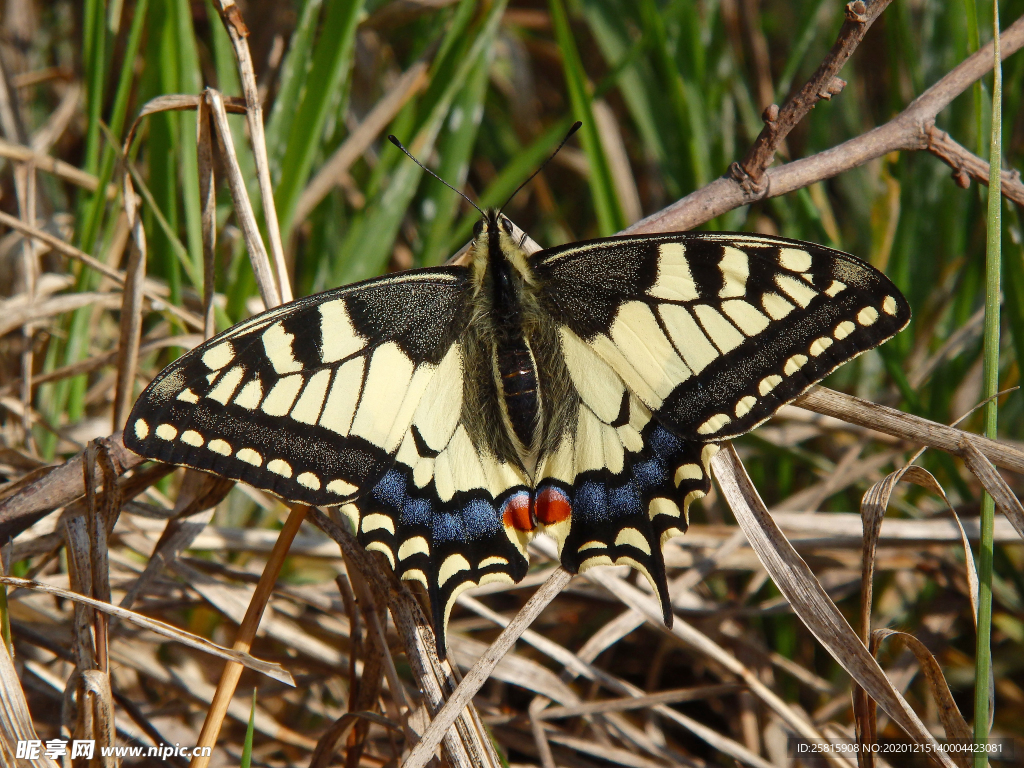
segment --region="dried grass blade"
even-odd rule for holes
[[[125,275],[118,270],[110,267],[86,253],[55,236],[38,228],[29,226],[17,218],[0,211],[0,224],[47,244],[57,253],[80,262],[120,285],[124,285],[126,280]],[[144,295],[162,309],[169,311],[191,327],[201,329],[202,321],[186,310],[166,304],[159,292],[153,290],[153,286],[150,283]]]
[[[237,652],[243,652],[247,655],[289,548],[305,517],[308,507],[297,506],[292,509],[280,532],[278,540],[267,562],[237,633],[233,648]],[[225,665],[210,708],[207,714],[196,746],[214,746],[241,675],[242,665],[239,661],[229,660]],[[191,765],[195,768],[205,768],[209,762],[209,756],[193,758]],[[216,102],[217,93],[214,102],[214,112],[217,113]]]
[[[426,85],[428,62],[420,59],[401,75],[388,92],[376,104],[318,171],[302,192],[296,204],[291,224],[291,231],[295,230],[334,187],[351,166],[370,146],[409,100]]]
[[[123,428],[134,400],[134,386],[141,340],[142,304],[147,262],[147,245],[145,231],[139,211],[139,200],[131,183],[131,174],[126,172],[123,178],[123,204],[130,228],[133,244],[130,248],[128,262],[126,266],[124,292],[120,320],[120,336],[118,348],[117,380],[113,413],[112,431],[116,431]]]
[[[257,659],[247,653],[224,648],[203,638],[160,621],[59,587],[26,579],[4,576],[0,576],[0,583],[47,593],[88,606],[156,633],[162,636],[217,657],[239,664],[279,681],[294,686],[294,681],[290,673],[278,664]]]
[[[77,310],[90,305],[105,309],[116,307],[122,303],[120,295],[113,292],[82,292],[80,293],[62,294],[45,301],[22,304],[11,312],[0,315],[0,336],[25,325],[48,319],[56,315]]]
[[[861,640],[866,646],[871,645],[871,616],[873,600],[873,578],[876,548],[880,536],[883,519],[893,491],[900,480],[911,482],[937,494],[945,501],[959,530],[961,540],[964,550],[973,615],[977,615],[979,583],[974,559],[964,527],[941,486],[931,473],[918,466],[908,464],[872,486],[862,499],[861,514],[863,521],[861,612],[860,620]],[[866,745],[876,743],[876,726],[875,703],[869,699],[865,690],[855,682],[853,692],[855,718],[859,743]],[[875,753],[871,750],[861,750],[861,760],[865,765],[874,765]]]
[[[572,574],[558,567],[545,583],[527,602],[513,621],[505,629],[465,677],[456,690],[437,714],[404,764],[404,768],[422,768],[430,759],[441,740],[463,709],[487,679],[490,673],[519,637],[547,605],[556,597],[572,578]]]
[[[231,40],[238,66],[239,77],[245,99],[245,110],[258,178],[273,261],[278,281],[275,293],[284,302],[290,302],[293,297],[287,270],[272,184],[263,121],[262,104],[256,83],[255,72],[247,39],[248,31],[238,7],[233,0],[216,0],[215,4]],[[237,160],[232,149],[229,153],[230,159],[237,168]],[[220,128],[222,138],[227,131],[226,120]],[[230,139],[223,138],[226,146]],[[244,192],[247,203],[249,197]],[[277,302],[266,307],[275,306]]]
[[[965,436],[961,440],[961,455],[969,470],[981,481],[987,492],[991,495],[1000,511],[1005,515],[1019,535],[1024,539],[1024,508],[1002,477],[995,469],[987,456],[979,450],[976,444],[976,438]]]
[[[752,692],[796,732],[809,739],[815,740],[823,738],[820,733],[764,684],[755,673],[740,662],[724,648],[680,617],[675,615],[673,626],[667,630],[680,639],[690,647],[708,656],[744,681]],[[661,608],[654,599],[604,568],[593,568],[583,575],[588,579],[602,586],[625,604],[641,614],[646,621],[660,629],[664,628]],[[530,544],[550,555],[555,555],[555,544],[549,539],[536,539]]]
[[[25,761],[35,768],[58,768],[58,763],[44,756],[33,760],[20,761],[16,759],[15,745],[20,741],[38,740],[39,736],[36,732],[19,677],[5,644],[0,643],[0,763],[13,766]]]
[[[8,141],[0,137],[0,156],[16,161],[31,162],[37,170],[41,170],[52,174],[92,193],[98,189],[99,182],[96,176],[49,155],[26,146]],[[114,199],[118,193],[115,185],[108,183],[107,190],[107,199]]]
[[[820,386],[815,386],[795,400],[794,404],[812,411],[865,427],[906,440],[936,448],[955,455],[961,454],[960,441],[965,436],[972,440],[979,451],[996,465],[1024,474],[1024,451],[1010,444],[967,433],[960,430]]]
[[[713,467],[720,486],[737,520],[746,533],[754,550],[780,590],[794,607],[799,617],[836,660],[886,711],[914,741],[927,744],[936,751],[938,760],[949,768],[954,768],[952,761],[943,753],[932,735],[889,680],[823,589],[806,564],[775,524],[746,474],[732,445],[728,443],[713,460]]]
[[[223,96],[216,90],[207,87],[203,96],[209,105],[223,150],[228,182],[237,218],[241,227],[262,299],[267,309],[281,304],[282,295],[275,280],[272,266],[262,239],[238,160],[225,108]]]
[[[82,466],[83,454],[81,452],[29,486],[21,489],[17,494],[0,502],[0,530],[16,524],[18,520],[66,505],[85,494],[85,489]],[[143,462],[143,458],[124,447],[120,432],[105,441],[106,448],[114,461],[119,475]]]
[[[79,722],[85,726],[79,732],[95,741],[100,755],[98,762],[105,768],[117,768],[117,758],[113,755],[103,755],[103,748],[115,746],[116,734],[113,697],[111,692],[109,676],[98,670],[83,670],[78,678],[79,683],[77,704],[79,711]]]
[[[197,115],[197,158],[200,189],[201,222],[204,266],[203,279],[203,302],[204,336],[210,339],[215,333],[214,312],[216,240],[217,236],[215,170],[213,154],[213,139],[211,117],[207,100],[201,99],[199,105]]]
[[[385,595],[414,677],[431,713],[438,713],[445,704],[444,693],[454,691],[457,684],[450,661],[441,662],[437,657],[432,630],[418,603],[406,586],[359,545],[349,530],[314,507],[309,510],[309,520],[339,544],[347,564],[354,564],[376,595]],[[461,714],[459,731],[450,730],[444,734],[444,745],[448,759],[455,768],[476,768],[482,764],[497,768],[501,762],[475,708],[470,704]],[[335,509],[331,513],[340,517]]]
[[[668,704],[707,699],[744,690],[744,685],[729,683],[663,691],[653,694],[646,694],[634,697],[623,697],[579,704],[574,706],[556,706],[545,709],[537,714],[539,719],[549,720],[613,712],[627,711],[651,707],[658,704]]]
[[[143,572],[128,589],[120,604],[122,608],[130,609],[139,595],[146,591],[149,585],[164,568],[175,560],[203,531],[212,518],[214,508],[234,486],[234,481],[196,470],[186,469],[173,514],[175,519],[169,520]]]
[[[884,628],[873,631],[871,638],[871,651],[874,655],[883,640],[894,637],[901,641],[912,651],[925,675],[929,687],[938,705],[938,716],[943,725],[947,740],[968,743],[973,740],[972,730],[964,718],[956,704],[940,667],[934,656],[921,641],[909,633]],[[964,752],[951,751],[952,758],[960,768],[969,768],[971,760]]]

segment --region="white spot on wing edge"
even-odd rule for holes
[[[735,415],[737,418],[741,418],[751,411],[757,400],[754,396],[748,395],[740,400],[735,407]]]
[[[343,496],[348,496],[354,493],[358,488],[357,486],[342,479],[335,479],[328,483],[326,487],[327,491]]]
[[[810,354],[816,357],[822,354],[829,347],[834,343],[830,337],[820,337],[813,342],[810,347]]]
[[[363,517],[361,523],[361,529],[364,534],[374,530],[383,529],[388,531],[393,535],[395,531],[394,522],[390,516],[380,513],[372,513]]]
[[[882,302],[882,308],[885,313],[891,316],[895,316],[897,313],[897,303],[895,298],[891,295],[887,295]]]
[[[764,396],[769,393],[783,381],[782,377],[772,374],[762,379],[758,386],[759,395]]]
[[[260,453],[251,448],[241,448],[236,454],[237,459],[251,465],[258,467],[262,465],[263,459]]]
[[[321,486],[320,478],[316,474],[307,471],[299,474],[296,479],[296,482],[306,488],[316,491],[320,490]]]
[[[267,465],[267,470],[286,478],[291,478],[293,473],[291,465],[288,462],[281,459],[272,459]]]
[[[135,436],[141,440],[145,440],[149,434],[149,424],[143,419],[137,419],[134,426]]]
[[[878,312],[872,307],[868,306],[863,308],[857,315],[857,322],[863,326],[869,326],[874,324],[877,320],[879,316]]]
[[[802,368],[807,363],[808,359],[806,356],[798,354],[790,357],[786,362],[784,368],[784,373],[787,375],[792,375]]]
[[[178,432],[177,428],[170,424],[164,423],[158,426],[155,432],[157,437],[169,441],[174,440],[177,436]]]
[[[430,555],[430,550],[429,545],[426,539],[422,536],[415,536],[403,542],[400,546],[398,552],[398,560],[404,560],[416,554],[421,554]]]
[[[671,500],[663,497],[655,497],[648,503],[648,512],[649,518],[653,521],[655,517],[662,515],[670,517],[680,517],[682,513],[677,504]]]
[[[180,437],[181,442],[194,447],[201,447],[205,442],[202,436],[194,430],[186,430]]]
[[[856,330],[856,325],[852,322],[847,320],[842,322],[837,325],[832,335],[838,340],[843,340]]]
[[[703,476],[703,470],[696,464],[689,463],[680,465],[675,471],[674,476],[674,482],[677,487],[684,480],[700,480]]]
[[[225,456],[231,455],[232,450],[229,444],[225,441],[221,439],[213,439],[207,446],[210,451]]]

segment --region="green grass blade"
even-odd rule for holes
[[[290,38],[288,50],[282,62],[278,90],[268,118],[265,132],[268,153],[274,179],[280,178],[280,165],[294,118],[300,102],[313,55],[313,44],[323,0],[305,0],[295,30]],[[231,67],[234,71],[235,65],[232,56]]]
[[[188,256],[193,266],[187,271],[193,287],[202,291],[202,279],[196,280],[196,275],[202,275],[203,265],[202,231],[200,206],[198,160],[196,142],[196,113],[192,111],[183,111],[176,114],[179,125],[179,169]],[[192,21],[190,0],[176,0],[173,8],[175,40],[178,50],[179,72],[178,93],[198,94],[202,87],[202,78],[199,68],[199,52]]]
[[[580,141],[589,163],[589,183],[597,216],[599,234],[603,236],[611,235],[626,227],[626,222],[616,192],[610,169],[591,109],[591,99],[585,71],[569,24],[569,20],[562,0],[550,0],[551,16],[554,28],[556,41],[560,49],[568,93],[574,117],[583,123],[580,132]]]
[[[990,167],[988,193],[985,287],[984,352],[982,398],[989,399],[984,410],[985,436],[996,439],[998,402],[995,396],[999,388],[1001,240],[1001,214],[1002,112],[1001,108],[1002,86],[998,0],[993,0],[994,68],[989,159]],[[991,653],[992,591],[994,549],[994,499],[986,492],[982,498],[978,563],[979,588],[975,680],[975,712],[974,735],[976,744],[982,746],[987,742],[993,713],[990,706],[992,663]],[[974,763],[977,768],[986,768],[988,760],[984,748],[977,751]]]
[[[570,128],[572,122],[568,117],[554,124],[504,164],[501,170],[481,194],[478,203],[483,208],[499,206],[505,202],[509,197],[552,152]],[[473,227],[478,218],[475,211],[465,215],[454,230],[451,239],[451,248],[458,248],[469,239]]]
[[[342,245],[341,252],[344,256],[334,278],[337,285],[377,275],[383,268],[391,254],[396,233],[418,186],[422,173],[420,167],[404,158],[397,148],[392,148],[391,162],[399,162],[385,189],[378,191],[363,216],[355,220]],[[423,157],[429,156],[445,119],[456,96],[464,86],[471,71],[483,65],[499,28],[506,1],[500,0],[492,5],[472,40],[472,45],[465,55],[449,56],[455,63],[453,74],[434,78],[443,88],[408,147],[414,156]],[[446,72],[443,62],[439,69]],[[379,165],[385,166],[383,158]]]
[[[465,86],[455,100],[438,144],[441,161],[436,170],[438,176],[460,189],[465,182],[482,112],[489,72],[488,56],[486,51],[483,64],[470,72]],[[462,199],[449,189],[438,183],[430,186],[422,204],[421,210],[426,230],[423,248],[418,260],[419,264],[426,266],[440,264],[449,257],[451,225],[462,203]]]
[[[356,27],[364,5],[363,0],[327,0],[323,22],[302,97],[291,124],[281,166],[281,176],[275,190],[275,196],[283,240],[288,241],[296,202],[309,177],[310,171],[320,147],[329,112],[336,107],[337,99],[351,64]]]

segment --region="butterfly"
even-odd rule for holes
[[[689,506],[710,490],[709,464],[720,443],[753,429],[837,367],[893,336],[910,321],[910,306],[886,276],[855,257],[818,245],[765,235],[736,233],[676,233],[596,239],[528,253],[519,232],[500,210],[482,211],[465,264],[411,270],[326,291],[265,311],[215,336],[166,367],[141,394],[126,423],[124,443],[145,457],[207,471],[242,481],[293,502],[340,507],[366,549],[381,553],[400,578],[422,582],[429,596],[438,650],[444,656],[447,621],[459,593],[490,582],[518,583],[528,572],[527,542],[542,532],[556,539],[562,565],[572,573],[600,565],[627,564],[647,577],[670,625],[673,619],[662,547],[667,539],[686,531]]]

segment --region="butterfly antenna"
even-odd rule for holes
[[[458,194],[480,212],[482,216],[486,216],[485,212],[470,198],[464,193],[443,179],[422,163],[408,151],[395,135],[389,135],[388,139],[414,162],[425,171],[450,189]]]
[[[499,209],[499,212],[503,210],[506,205],[535,177],[543,170],[546,166],[558,153],[566,143],[578,130],[582,126],[582,122],[576,121],[571,127],[561,142],[552,154],[522,183],[516,189]]]

